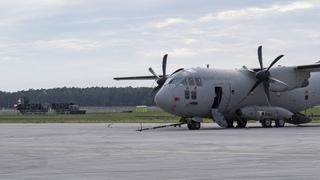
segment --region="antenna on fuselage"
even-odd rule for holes
[[[210,64],[207,64],[207,68],[209,68]]]

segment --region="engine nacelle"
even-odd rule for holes
[[[312,120],[308,117],[303,114],[297,113],[296,113],[291,117],[293,118],[287,119],[286,120],[287,123],[296,124],[303,124],[311,122]]]
[[[308,86],[309,82],[308,80],[310,77],[310,72],[306,72],[300,71],[291,66],[291,67],[280,66],[276,68],[271,68],[270,71],[271,76],[282,81],[288,85],[285,85],[276,81],[269,81],[269,90],[275,92],[280,92],[289,91],[294,89]]]
[[[259,120],[268,118],[271,119],[287,119],[292,117],[294,115],[290,111],[281,107],[273,106],[260,106],[255,105],[251,106],[248,106],[241,108],[236,111],[236,114],[241,118],[247,119],[250,120]]]

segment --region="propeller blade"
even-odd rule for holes
[[[253,85],[253,87],[251,89],[247,94],[247,96],[252,92],[253,92],[256,87],[263,81],[259,80]]]
[[[263,81],[264,89],[266,98],[269,105],[271,106],[270,102],[269,87],[269,82],[267,81]]]
[[[163,69],[163,77],[166,77],[166,70],[167,58],[168,54],[165,54],[163,58],[162,71]]]
[[[243,66],[243,69],[255,74],[255,76],[257,79],[256,83],[252,86],[251,90],[248,92],[246,97],[245,97],[232,108],[232,109],[242,102],[245,99],[257,88],[262,81],[263,83],[263,85],[267,102],[271,107],[271,105],[269,87],[270,86],[269,81],[270,80],[272,80],[278,82],[287,86],[288,84],[285,83],[280,80],[270,76],[270,72],[269,71],[275,63],[280,60],[283,56],[283,55],[278,56],[269,66],[266,71],[263,67],[262,52],[262,46],[259,46],[258,49],[258,57],[260,68],[260,70],[256,69],[252,70],[245,66]]]
[[[263,65],[262,54],[262,46],[259,46],[258,49],[258,58],[261,70],[263,69]]]
[[[149,93],[152,94],[157,91],[161,89],[162,86],[158,86],[152,90],[153,91]]]
[[[153,75],[159,79],[161,79],[153,70],[150,66],[149,70]]]
[[[180,71],[184,70],[184,68],[181,68],[175,71],[170,75],[172,75]]]
[[[250,72],[255,73],[256,73],[256,72],[250,69],[245,66],[243,66],[243,70],[244,69]]]
[[[284,85],[288,86],[289,85],[284,82],[280,80],[273,77],[269,76],[269,80],[270,79],[274,81],[278,82]]]
[[[281,59],[284,55],[281,55],[277,57],[270,65],[267,70],[268,72],[269,70],[275,63]]]

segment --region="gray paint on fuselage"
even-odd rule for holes
[[[158,94],[165,94],[171,97],[173,103],[171,108],[164,108],[164,110],[172,114],[184,117],[191,117],[196,116],[208,118],[212,118],[211,109],[215,96],[215,87],[222,87],[222,97],[221,102],[218,108],[219,112],[223,113],[226,119],[236,119],[234,114],[236,110],[242,107],[252,105],[268,105],[262,84],[259,85],[246,99],[239,103],[248,93],[253,85],[257,80],[251,72],[242,69],[236,70],[208,69],[210,68],[193,68],[191,69],[184,70],[172,76],[173,77],[184,77],[201,78],[203,86],[180,86],[166,85],[162,87]],[[310,84],[304,88],[298,88],[290,91],[280,92],[270,92],[270,98],[272,106],[280,106],[294,113],[306,109],[310,108],[320,103],[320,83],[316,83],[320,78],[320,73],[314,71],[309,79]],[[197,92],[197,99],[185,99],[185,90],[187,89]],[[308,99],[304,99],[307,91]],[[175,97],[179,97],[179,100],[174,100]],[[193,102],[197,102],[197,104],[189,104]]]

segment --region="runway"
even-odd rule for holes
[[[263,128],[257,123],[248,124],[249,128],[237,129],[238,128],[228,129],[221,128],[213,123],[203,123],[201,129],[190,131],[185,125],[180,128],[174,127],[138,132],[141,124],[131,124],[0,124],[0,179],[124,179],[254,179],[319,179],[320,173],[319,169],[320,159],[320,124],[308,124],[301,127],[286,124],[284,128]],[[143,128],[157,126],[160,124],[143,124]]]

